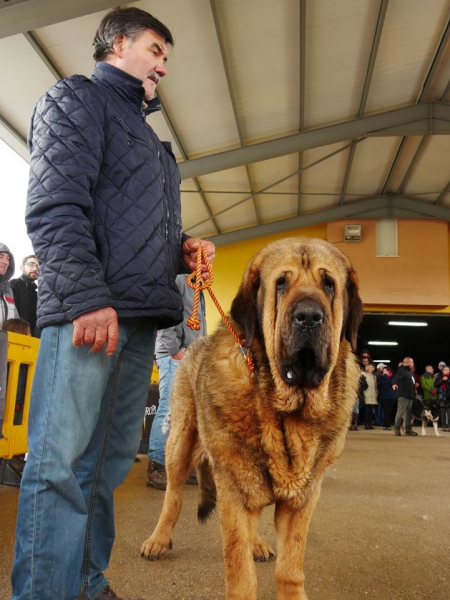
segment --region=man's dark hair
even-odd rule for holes
[[[27,263],[30,258],[38,260],[36,256],[34,255],[27,255],[22,261],[21,266],[23,266]]]
[[[95,50],[93,56],[95,61],[103,61],[111,52],[116,38],[120,35],[125,35],[132,41],[142,32],[149,29],[160,35],[164,39],[167,44],[174,45],[174,41],[171,33],[167,27],[157,19],[150,14],[144,11],[134,7],[124,8],[118,7],[108,12],[102,20],[95,34],[93,45]]]

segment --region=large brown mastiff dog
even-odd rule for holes
[[[342,450],[357,392],[359,369],[353,352],[362,311],[355,274],[347,258],[331,244],[323,240],[307,238],[289,238],[269,244],[251,260],[231,309],[231,323],[252,353],[256,370],[250,371],[239,346],[225,326],[221,326],[214,334],[195,343],[179,366],[172,395],[172,423],[166,449],[167,487],[160,519],[152,535],[142,546],[141,554],[151,560],[160,559],[172,546],[172,533],[180,514],[184,484],[193,468],[197,467],[201,495],[198,510],[199,521],[206,520],[217,504],[219,509],[226,574],[226,600],[257,600],[256,572],[253,560],[268,560],[274,552],[257,534],[258,517],[265,506],[275,503],[275,522],[277,537],[276,587],[278,600],[305,600],[303,564],[308,526],[318,499],[325,470],[338,456]]]

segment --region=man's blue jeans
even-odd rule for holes
[[[104,351],[94,355],[88,347],[75,348],[72,344],[72,323],[43,329],[31,398],[29,420],[29,452],[21,483],[16,538],[16,555],[12,573],[13,600],[94,600],[108,584],[103,574],[108,564],[114,540],[113,490],[124,480],[132,465],[137,451],[153,362],[156,322],[150,319],[119,319],[119,341],[115,356],[106,356]]]
[[[156,360],[159,372],[159,402],[157,411],[152,424],[149,442],[149,450],[148,455],[150,460],[156,461],[160,464],[165,465],[165,447],[170,428],[170,421],[171,411],[170,398],[174,379],[180,360],[176,360],[169,356],[160,358]]]

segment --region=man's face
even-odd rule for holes
[[[39,270],[39,265],[37,259],[33,258],[29,258],[25,264],[21,266],[21,270],[25,276],[29,279],[33,281],[37,279]]]
[[[143,81],[143,86],[145,90],[145,99],[148,101],[155,97],[156,93],[156,88],[161,77],[164,77],[167,73],[166,64],[168,53],[168,47],[163,37],[151,30],[146,30],[142,32],[133,40],[123,35],[118,37],[114,45],[115,56],[112,62],[117,67],[137,78]]]
[[[0,275],[5,275],[8,269],[10,262],[10,256],[9,254],[4,252],[0,252]]]
[[[426,366],[425,369],[426,372],[430,374],[433,374],[434,372],[434,370],[432,366]]]

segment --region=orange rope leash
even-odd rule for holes
[[[196,270],[191,273],[186,279],[187,283],[195,292],[192,313],[187,321],[187,325],[194,330],[200,330],[200,320],[197,316],[200,296],[200,291],[207,289],[225,324],[235,340],[239,345],[242,353],[251,372],[255,371],[255,367],[250,349],[245,347],[245,343],[238,336],[211,289],[214,278],[211,265],[204,247],[200,246],[197,252]],[[205,282],[202,277],[201,271],[202,255],[208,271],[208,277]],[[195,284],[193,281],[195,277]]]

